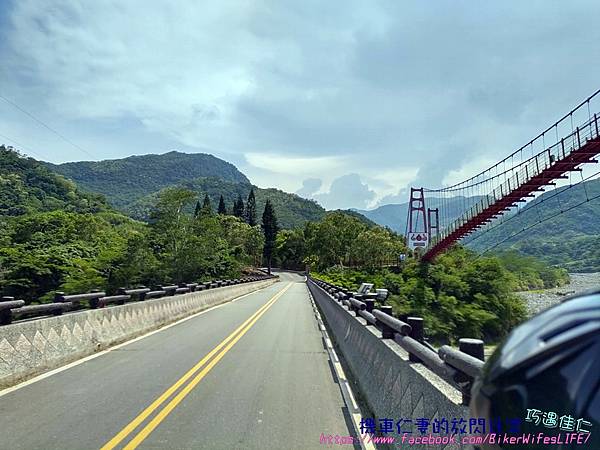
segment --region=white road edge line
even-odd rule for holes
[[[271,286],[267,286],[258,290],[239,296],[234,299],[206,309],[150,332],[104,350],[93,354],[68,364],[44,373],[35,377],[13,386],[0,391],[0,397],[1,397],[62,372],[79,365],[131,344],[150,336],[163,331],[211,311],[244,298],[248,296],[266,289]]]
[[[361,436],[360,431],[360,424],[362,420],[361,412],[357,404],[351,387],[347,380],[345,373],[340,363],[333,346],[326,345],[330,361],[332,362],[344,402],[351,416],[356,435]],[[365,442],[365,437],[364,436],[358,438],[362,450],[377,450],[372,442]],[[321,329],[325,343],[331,344],[331,340],[324,325]],[[306,284],[306,288],[312,304],[316,306],[312,294]],[[316,309],[315,315],[319,324],[323,323],[320,313]]]

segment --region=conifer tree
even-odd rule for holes
[[[234,203],[233,210],[233,215],[236,217],[244,219],[244,203],[242,199],[241,195],[238,194],[238,198],[237,199]]]
[[[195,219],[196,218],[199,217],[202,208],[201,207],[201,206],[199,199],[196,203],[194,214]]]
[[[208,195],[209,194],[205,194],[201,210],[201,214],[206,215],[211,215],[213,211],[212,212],[212,207],[210,199]]]
[[[269,274],[271,274],[272,255],[275,245],[276,238],[279,228],[276,215],[273,207],[269,199],[267,199],[262,217],[262,228],[264,233],[265,239],[263,254],[266,260]]]
[[[227,214],[227,211],[223,195],[221,195],[219,201],[218,210],[218,214],[225,215]]]
[[[245,217],[246,221],[250,226],[254,226],[257,224],[256,211],[256,202],[254,192],[252,188],[249,194],[246,205]]]

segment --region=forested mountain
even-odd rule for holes
[[[52,170],[74,181],[79,186],[87,191],[104,194],[109,202],[119,210],[142,197],[166,187],[200,177],[216,177],[223,180],[234,182],[249,183],[248,179],[232,164],[208,154],[189,154],[173,151],[162,155],[152,155],[132,156],[127,158],[94,162],[90,161],[74,162],[57,165],[46,163]]]
[[[290,194],[277,189],[264,189],[253,186],[249,183],[239,183],[228,181],[213,177],[206,177],[187,180],[176,186],[196,192],[201,196],[208,195],[212,203],[213,209],[217,207],[220,195],[223,195],[228,213],[232,212],[233,203],[240,195],[245,202],[252,188],[254,189],[257,205],[256,210],[261,214],[268,197],[275,208],[280,226],[284,228],[292,228],[303,225],[306,221],[319,221],[325,214],[325,210],[314,201],[304,199],[294,194]],[[123,211],[132,217],[142,220],[147,220],[160,191],[157,191],[143,197],[125,207]]]
[[[113,211],[100,194],[82,193],[73,182],[51,171],[43,164],[31,158],[24,157],[12,149],[0,146],[0,289],[6,295],[12,295],[29,300],[41,298],[50,291],[59,287],[66,289],[93,286],[102,287],[98,280],[102,278],[99,261],[107,263],[123,250],[129,236],[139,231],[141,225],[129,218]]]
[[[96,194],[82,193],[74,183],[54,173],[32,158],[23,157],[9,147],[0,146],[0,216],[18,216],[26,213],[58,210],[77,212],[95,212],[106,209],[108,206],[101,195]]]
[[[150,285],[219,278],[236,278],[246,267],[259,265],[262,246],[262,233],[259,226],[252,227],[237,217],[203,213],[196,216],[188,212],[199,199],[197,193],[181,189],[165,189],[157,196],[151,225],[139,222],[113,210],[99,194],[82,194],[74,183],[52,172],[44,164],[0,146],[0,295],[7,295],[33,302],[50,300],[56,290],[74,294],[98,288],[113,293],[121,286]]]
[[[393,230],[400,233],[404,233],[406,224],[408,209],[408,203],[403,203],[401,204],[389,204],[383,205],[371,210],[360,210],[356,209],[355,211],[363,215],[369,219],[380,225],[388,227]]]
[[[367,217],[356,210],[352,209],[347,209],[349,210],[336,210],[332,212],[341,212],[348,216],[354,217],[355,218],[359,220],[363,225],[367,225],[369,227],[380,225],[375,222]],[[384,226],[385,228],[385,225],[381,225]]]
[[[315,202],[277,189],[265,189],[252,186],[246,176],[231,164],[211,155],[171,152],[161,155],[132,156],[128,158],[95,162],[79,162],[57,165],[47,164],[50,168],[71,179],[87,191],[104,194],[109,203],[119,210],[139,220],[147,220],[150,212],[161,190],[170,187],[177,186],[192,190],[202,196],[208,194],[215,208],[221,194],[224,198],[227,206],[231,210],[234,200],[240,195],[245,201],[251,189],[254,188],[257,204],[257,211],[262,212],[266,199],[270,199],[277,212],[280,225],[285,228],[291,228],[303,225],[306,221],[316,221],[324,216],[325,210]]]

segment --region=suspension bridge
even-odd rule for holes
[[[598,162],[596,158],[600,153],[600,90],[598,90],[537,136],[505,158],[474,176],[455,184],[436,189],[422,188],[412,188],[409,203],[407,226],[407,240],[410,247],[418,252],[423,260],[432,260],[454,244],[502,216],[534,198],[548,186],[556,186],[559,180],[568,179],[570,173],[583,171],[582,166]],[[434,209],[426,207],[426,196],[441,198],[440,206]]]

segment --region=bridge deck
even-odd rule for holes
[[[234,302],[227,304],[6,394],[0,397],[0,447],[14,449],[99,449],[125,429],[122,441],[116,440],[105,448],[122,448],[133,441],[130,448],[161,448],[189,449],[194,448],[260,449],[277,448],[321,448],[319,434],[350,435],[351,426],[339,388],[335,381],[307,295],[307,288],[298,275],[282,274],[282,282]],[[287,289],[217,362],[207,370],[219,355],[219,351],[136,426],[125,427],[246,320],[286,287]],[[144,437],[150,423],[158,426]],[[196,385],[190,386],[203,372],[202,377]],[[220,350],[227,349],[234,338]],[[178,397],[182,402],[173,405]]]

